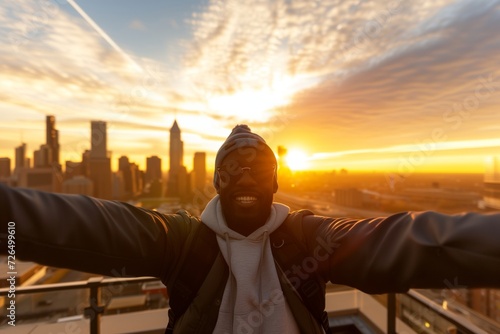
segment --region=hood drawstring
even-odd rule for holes
[[[237,282],[233,273],[232,268],[232,260],[231,262],[232,257],[231,248],[229,238],[229,234],[225,231],[224,236],[225,242],[229,261],[227,261],[228,265],[229,273],[229,278],[231,282],[232,288],[230,291],[230,296],[229,301],[230,299],[231,321],[231,327],[234,331],[234,312],[236,304],[236,300]]]
[[[264,323],[262,306],[263,308],[263,290],[262,285],[263,287],[262,278],[262,268],[265,256],[264,254],[267,247],[266,246],[267,243],[269,238],[269,233],[266,229],[263,234],[261,248],[261,252],[258,272],[259,270],[259,312],[261,320],[261,326],[259,326],[259,333],[261,333],[262,329],[262,324]]]

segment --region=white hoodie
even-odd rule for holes
[[[216,233],[219,247],[229,267],[229,277],[224,292],[214,333],[230,334],[273,333],[299,333],[299,330],[281,289],[270,245],[269,235],[283,223],[289,212],[289,208],[283,204],[273,203],[270,216],[264,225],[246,237],[230,229],[227,225],[222,213],[220,201],[218,194],[208,204],[201,216],[201,220]]]

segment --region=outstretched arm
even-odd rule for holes
[[[164,277],[169,267],[177,256],[178,248],[170,239],[182,239],[184,234],[189,227],[172,224],[171,217],[120,202],[102,200],[86,196],[55,194],[25,189],[11,188],[0,185],[0,254],[7,254],[7,222],[15,222],[15,249],[17,258],[52,266],[61,267],[111,276],[117,271],[125,276],[145,276]]]
[[[419,213],[401,213],[385,218],[365,219],[361,220],[325,218],[317,230],[316,239],[321,238],[332,248],[326,271],[331,282],[352,286],[369,293],[403,292],[411,288],[452,288],[457,285],[461,287],[500,287],[500,214],[484,214],[471,213],[456,215],[447,215],[434,212],[423,212]]]

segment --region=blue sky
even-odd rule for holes
[[[304,151],[312,168],[381,170],[399,172],[439,170],[456,171],[481,171],[487,158],[500,152],[500,34],[500,1],[487,0],[387,1],[241,0],[191,1],[72,0],[2,1],[0,11],[0,67],[0,156],[13,157],[14,147],[26,141],[29,154],[44,142],[45,115],[55,115],[62,146],[62,159],[78,161],[83,150],[90,147],[90,120],[108,121],[108,149],[113,152],[114,164],[122,154],[144,167],[146,155],[160,155],[167,167],[168,130],[176,118],[179,124],[185,145],[185,163],[189,166],[195,151],[207,151],[210,164],[218,147],[236,123],[246,123],[265,137],[273,148],[281,145]]]

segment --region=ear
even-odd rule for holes
[[[277,175],[276,172],[273,178],[273,193],[276,193],[278,189]]]

